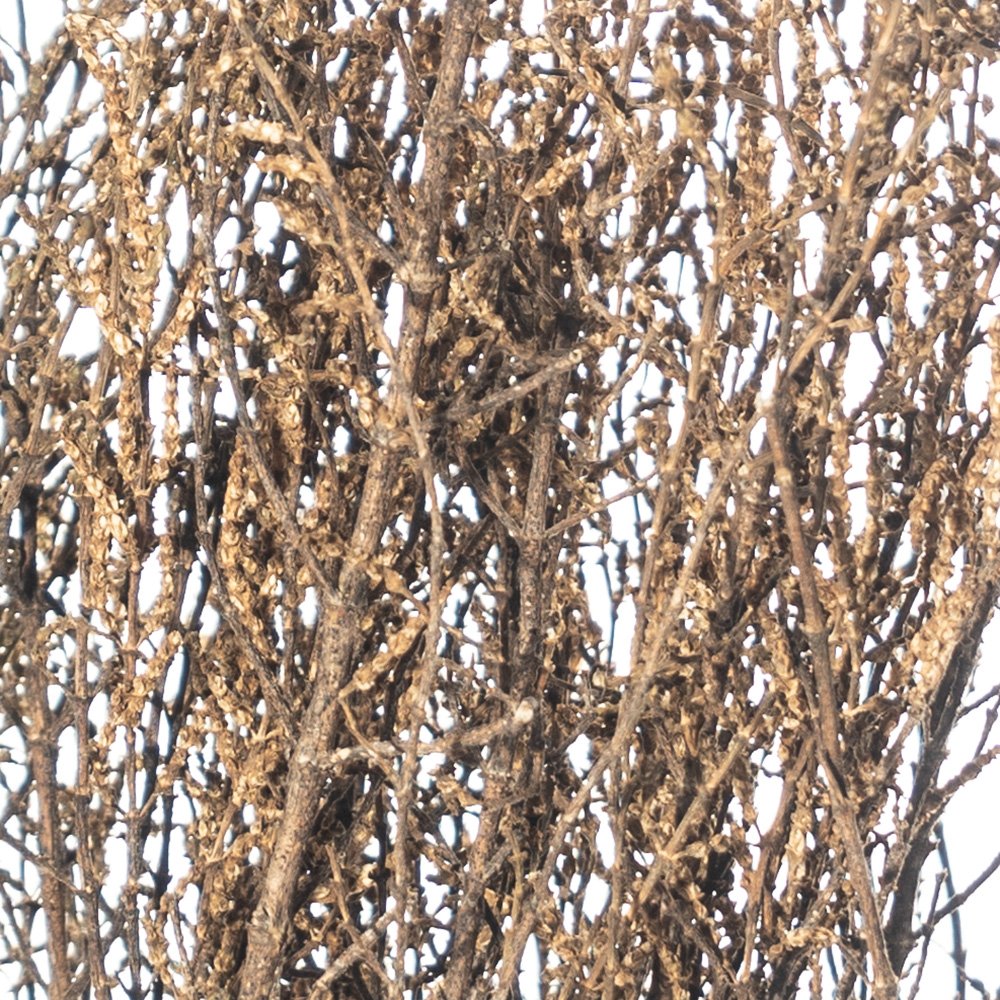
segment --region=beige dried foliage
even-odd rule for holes
[[[934,884],[953,797],[997,756],[998,683],[977,655],[1000,587],[1000,335],[996,313],[1000,150],[989,91],[997,71],[997,5],[890,1],[853,9],[778,0],[747,4],[550,3],[536,29],[518,0],[358,5],[279,0],[97,0],[68,15],[39,53],[16,41],[24,4],[15,0],[0,72],[0,569],[0,739],[5,817],[0,959],[13,996],[327,997],[505,997],[529,990],[545,997],[899,996],[922,976],[981,885]],[[952,735],[958,724],[979,734],[966,757]],[[847,18],[864,18],[859,48]]]

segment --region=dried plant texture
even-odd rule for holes
[[[315,0],[92,0],[66,16],[40,58],[28,55],[22,0],[10,0],[2,74],[0,473],[2,810],[0,958],[13,995],[54,997],[651,998],[917,995],[935,936],[961,992],[968,989],[960,919],[995,863],[968,886],[941,876],[948,803],[996,756],[1000,687],[978,651],[1000,587],[1000,324],[996,317],[1000,129],[983,81],[997,78],[998,7],[955,2],[757,3],[564,2],[328,3]]]

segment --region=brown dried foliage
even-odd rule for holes
[[[315,0],[96,0],[66,19],[39,59],[17,37],[17,0],[2,88],[2,616],[3,810],[2,959],[18,997],[42,985],[50,997],[519,997],[530,974],[544,997],[715,997],[896,995],[900,980],[916,985],[934,928],[956,918],[977,884],[926,891],[945,807],[994,757],[998,688],[974,691],[978,647],[997,595],[1000,548],[1000,328],[987,322],[997,266],[998,153],[980,80],[995,57],[996,5],[869,3],[859,53],[844,46],[834,4],[713,0],[702,17],[683,4],[553,2],[537,32],[525,29],[519,0],[454,0],[440,13],[413,0],[358,8]],[[960,769],[941,770],[958,722],[982,728]]]

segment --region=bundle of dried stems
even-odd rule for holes
[[[943,875],[942,815],[997,754],[998,679],[975,666],[1000,583],[1000,326],[995,324],[1000,138],[984,79],[997,71],[998,6],[945,0],[875,0],[856,12],[798,0],[676,2],[555,0],[533,11],[519,0],[361,3],[357,0],[92,0],[66,16],[41,55],[28,52],[23,0],[5,3],[0,199],[0,479],[2,807],[0,967],[16,997],[118,997],[587,998],[915,995],[934,934],[950,949],[959,991],[970,991],[959,917],[997,861],[966,886]]]

